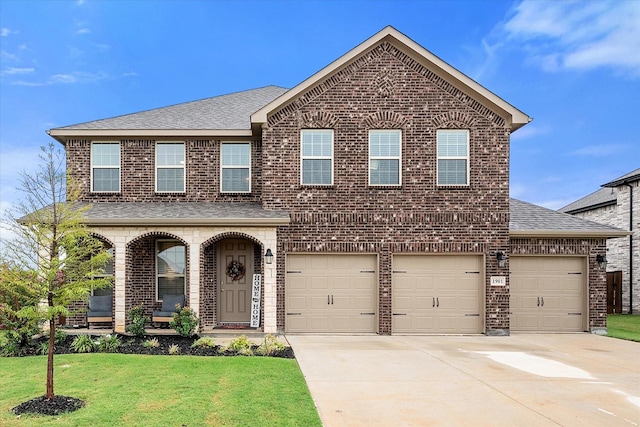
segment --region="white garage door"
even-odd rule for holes
[[[585,269],[585,259],[580,257],[562,257],[558,256],[538,257],[521,257],[513,256],[510,261],[510,330],[515,331],[554,332],[573,332],[584,331],[587,317],[585,306],[585,293],[587,285],[587,279]]]
[[[398,334],[472,334],[481,333],[483,329],[482,304],[483,288],[482,257],[474,255],[434,256],[394,255],[393,260],[392,293],[392,332]]]
[[[376,317],[377,259],[375,255],[321,254],[296,254],[287,256],[286,263],[285,292],[285,331],[293,333],[374,333]]]

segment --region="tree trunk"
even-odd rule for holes
[[[49,332],[49,345],[48,352],[47,369],[46,392],[46,398],[51,400],[54,396],[54,353],[55,335],[55,331],[56,327],[54,317],[49,320],[50,331]],[[51,308],[53,305],[53,297],[50,292],[48,300]]]

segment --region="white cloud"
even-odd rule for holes
[[[11,84],[21,86],[29,86],[34,87],[61,84],[90,83],[94,83],[111,78],[108,74],[102,71],[94,73],[77,71],[70,73],[63,73],[52,75],[45,81],[36,81],[18,80],[11,82]]]
[[[50,81],[50,82],[55,83],[65,83],[63,84],[73,83],[77,82],[78,78],[73,75],[69,74],[58,74],[51,76]]]
[[[565,69],[587,70],[602,67],[608,67],[632,77],[640,77],[640,21],[640,1],[600,1],[594,2],[558,1],[535,1],[525,0],[515,7],[513,16],[505,23],[503,28],[511,39],[525,43],[523,47],[528,51],[533,61],[546,71],[559,71]]]
[[[0,57],[5,60],[18,61],[19,59],[20,58],[16,55],[8,52],[4,50],[0,51]]]
[[[91,33],[91,30],[87,28],[81,28],[75,33],[79,35],[85,34],[87,34]]]
[[[1,75],[8,75],[25,74],[29,74],[34,72],[36,70],[33,68],[22,68],[12,67],[8,67],[6,68],[0,72]]]
[[[16,34],[17,32],[18,31],[13,31],[5,27],[4,27],[0,29],[0,36],[5,37],[10,35],[11,34]]]

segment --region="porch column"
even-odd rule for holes
[[[188,304],[191,309],[195,311],[199,317],[199,307],[200,261],[200,251],[201,243],[192,241],[189,247],[189,297]]]
[[[115,240],[114,244],[115,248],[114,269],[114,331],[120,333],[124,333],[126,325],[126,315],[125,280],[125,276],[126,268],[125,264],[126,256],[126,242],[124,237]]]

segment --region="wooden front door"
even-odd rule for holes
[[[239,239],[227,239],[219,243],[219,255],[218,264],[220,315],[219,321],[223,323],[250,323],[252,280],[254,269],[254,246],[251,241]]]
[[[618,314],[622,313],[622,271],[616,271],[614,272],[607,272],[607,314]]]

